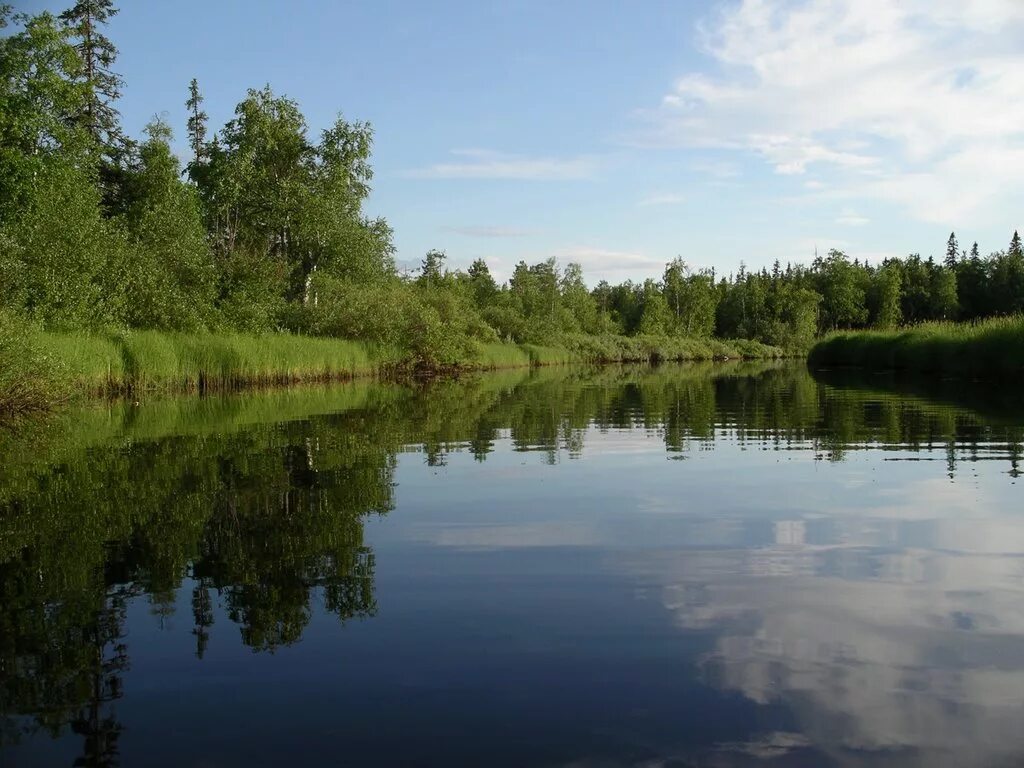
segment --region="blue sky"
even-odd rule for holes
[[[385,216],[394,227],[399,263],[416,264],[428,248],[443,248],[456,268],[482,256],[504,278],[518,260],[580,261],[589,282],[656,276],[673,256],[722,271],[809,259],[815,251],[837,246],[862,259],[917,252],[941,255],[951,228],[966,246],[977,239],[983,252],[1004,248],[1014,228],[1024,228],[1024,6],[1020,0],[822,0],[818,2],[635,2],[548,0],[543,2],[283,1],[126,2],[108,30],[121,52],[117,67],[128,83],[120,106],[126,127],[135,136],[154,114],[164,114],[182,139],[188,81],[198,77],[213,127],[223,125],[247,89],[265,84],[299,101],[314,133],[327,126],[337,113],[373,123],[375,180],[368,212]],[[20,10],[61,9],[70,2],[23,2]]]

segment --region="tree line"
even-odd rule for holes
[[[248,91],[225,126],[212,130],[196,78],[186,88],[188,163],[174,154],[172,126],[156,117],[138,140],[125,134],[116,105],[125,83],[116,70],[117,49],[104,30],[117,11],[111,0],[81,0],[59,16],[15,14],[9,6],[0,7],[0,25],[14,27],[0,41],[0,309],[61,329],[108,327],[260,332],[284,330],[406,346],[456,360],[478,343],[500,341],[555,345],[571,334],[748,338],[793,349],[806,347],[817,334],[837,328],[890,327],[933,319],[969,319],[1024,311],[1024,255],[1016,232],[1007,249],[982,257],[976,243],[966,252],[951,234],[943,261],[913,255],[871,266],[834,249],[811,263],[721,275],[674,258],[659,278],[588,287],[579,264],[519,263],[508,280],[499,285],[482,259],[465,270],[446,270],[444,251],[430,251],[412,276],[396,270],[392,232],[386,220],[363,213],[372,178],[372,126],[340,118],[315,136],[296,102],[265,87]]]

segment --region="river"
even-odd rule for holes
[[[1011,387],[809,372],[802,363],[519,370],[420,383],[365,382],[209,397],[142,397],[136,402],[94,403],[0,432],[0,762],[15,766],[485,765],[490,766],[949,766],[1018,764],[1024,760],[1024,501],[1024,413]]]

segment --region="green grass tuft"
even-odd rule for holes
[[[835,333],[819,341],[809,352],[809,363],[814,367],[851,366],[880,370],[914,371],[985,377],[1003,374],[1020,374],[1024,369],[1024,316],[984,320],[974,323],[928,323],[897,331],[863,331]]]

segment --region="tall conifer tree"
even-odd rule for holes
[[[124,79],[112,70],[118,51],[110,39],[103,34],[102,28],[118,11],[113,5],[112,0],[79,0],[74,6],[61,14],[60,19],[66,24],[82,62],[81,78],[86,90],[86,97],[79,113],[73,117],[90,133],[107,156],[116,156],[123,147],[124,137],[120,127],[119,114],[114,104],[121,95]]]
[[[200,108],[204,99],[199,89],[197,79],[192,78],[189,89],[189,97],[186,103],[189,115],[187,122],[187,130],[189,143],[193,151],[193,163],[200,164],[206,155],[207,113]]]
[[[1024,257],[1024,250],[1022,247],[1021,239],[1018,232],[1015,229],[1008,251],[1008,255],[1019,258]]]
[[[959,246],[954,232],[951,232],[947,244],[945,263],[945,267],[952,269],[956,266],[959,250]]]

